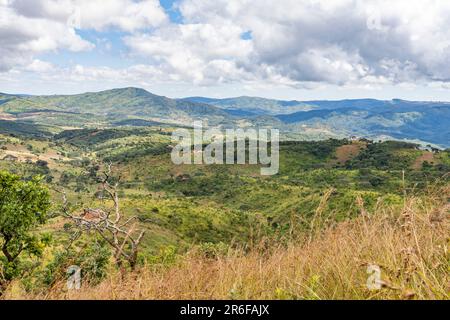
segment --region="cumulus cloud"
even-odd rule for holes
[[[95,45],[84,39],[77,33],[77,29],[87,30],[92,29],[105,31],[109,28],[130,32],[137,30],[155,27],[166,22],[167,18],[157,0],[147,0],[138,2],[131,0],[110,0],[106,2],[102,0],[0,0],[0,71],[7,71],[14,67],[30,64],[36,55],[41,53],[64,49],[76,52],[94,49]]]
[[[33,72],[41,73],[45,73],[54,71],[54,66],[50,63],[37,59],[35,59],[28,65],[23,68],[23,70]]]
[[[17,14],[30,18],[38,18],[49,19],[67,23],[71,18],[78,28],[83,29],[90,29],[103,30],[110,27],[115,27],[121,30],[128,31],[157,26],[167,22],[167,17],[158,0],[143,0],[139,1],[129,0],[110,0],[106,1],[102,0],[9,0],[9,7],[13,8]]]
[[[15,66],[29,64],[32,60],[35,54],[55,50],[61,48],[73,51],[80,51],[93,49],[93,45],[78,36],[72,28],[68,28],[66,25],[55,20],[36,17],[29,17],[18,13],[12,6],[15,2],[9,1],[4,1],[0,3],[0,71],[5,71],[10,69]]]
[[[180,0],[174,5],[182,17],[182,23],[172,23],[157,0],[0,0],[0,70],[9,70],[15,66],[28,66],[28,70],[48,70],[43,64],[36,61],[39,53],[61,49],[76,51],[92,50],[95,45],[78,36],[77,29],[94,30],[99,33],[109,30],[119,30],[127,33],[122,38],[137,66],[119,70],[106,66],[94,68],[81,67],[70,72],[71,77],[80,79],[111,76],[132,79],[146,78],[208,86],[226,83],[235,83],[263,87],[269,84],[307,88],[328,84],[340,86],[362,86],[366,87],[392,84],[433,83],[445,84],[450,82],[450,2],[441,0],[342,0],[338,1],[320,0],[214,0]]]
[[[171,75],[176,80],[184,80],[202,84],[212,82],[230,80],[237,80],[245,75],[241,72],[238,62],[246,59],[252,53],[252,46],[251,42],[241,39],[242,29],[230,23],[218,25],[204,24],[196,24],[174,25],[166,28],[162,28],[151,34],[143,34],[126,37],[125,42],[134,53],[149,58],[154,63]]]
[[[111,27],[115,27],[121,30],[132,32],[141,29],[159,26],[169,21],[163,9],[160,5],[158,0],[146,0],[137,2],[133,0],[73,0],[74,7],[80,15],[80,27],[84,29],[95,29],[101,31]]]
[[[398,83],[414,81],[450,81],[450,70],[447,66],[450,61],[450,2],[435,0],[398,0],[394,1],[380,0],[373,1],[357,0],[330,1],[326,0],[282,0],[275,2],[267,0],[254,1],[244,0],[183,0],[178,6],[184,18],[184,30],[191,26],[205,26],[214,31],[226,26],[235,33],[225,44],[230,48],[242,48],[241,54],[232,55],[234,65],[240,69],[242,74],[248,73],[252,76],[279,76],[298,84],[316,82],[321,82],[339,85],[364,82],[383,82]],[[174,47],[190,54],[189,61],[209,62],[208,52],[216,51],[210,45],[212,40],[202,39],[204,45],[201,52],[195,48],[199,43],[192,38],[201,39],[200,28],[192,35],[185,37],[182,29],[173,31],[164,37],[164,47]],[[155,36],[140,37],[141,42],[137,48],[131,43],[131,47],[142,53],[147,41],[154,42]],[[251,31],[252,38],[244,45],[237,32]],[[191,73],[200,72],[196,77],[201,77],[207,69],[191,65]],[[168,57],[165,62],[174,68],[174,62]],[[149,56],[156,53],[148,50]],[[213,59],[222,59],[216,54]]]

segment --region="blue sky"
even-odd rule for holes
[[[174,0],[160,0],[159,2],[166,12],[170,19],[173,23],[182,23],[182,15],[180,11],[178,9],[176,5],[176,1]]]
[[[142,87],[154,93],[172,97],[197,96],[225,97],[245,95],[297,100],[363,98],[430,100],[450,101],[450,21],[446,18],[450,13],[450,3],[434,0],[398,0],[393,3],[387,0],[341,0],[337,1],[307,0],[252,1],[248,0],[58,0],[11,0],[0,3],[0,92],[39,94],[68,94],[130,86]]]

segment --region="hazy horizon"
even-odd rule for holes
[[[89,91],[82,91],[74,93],[65,93],[43,94],[35,94],[24,92],[7,92],[0,90],[1,94],[16,96],[69,96],[80,95],[90,93],[97,93],[107,91],[124,89],[135,88],[144,90],[152,94],[178,100],[182,99],[193,98],[222,99],[251,98],[260,98],[269,100],[286,101],[310,102],[315,101],[333,101],[356,100],[367,100],[390,101],[399,100],[417,102],[427,102],[446,103],[450,103],[450,100],[430,100],[422,99],[414,100],[396,97],[390,98],[379,98],[367,96],[365,97],[349,97],[325,99],[295,99],[272,97],[268,95],[263,96],[251,95],[225,96],[220,97],[199,95],[171,96],[162,94],[140,87],[129,86],[125,87],[112,87],[108,89]]]

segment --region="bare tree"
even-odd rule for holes
[[[125,219],[121,212],[119,200],[118,189],[120,178],[116,182],[112,183],[111,167],[111,163],[103,173],[103,177],[100,183],[102,194],[113,202],[113,209],[108,209],[100,208],[94,209],[88,208],[83,210],[82,214],[75,214],[71,212],[65,191],[61,192],[63,196],[63,215],[73,221],[78,228],[72,240],[74,240],[80,236],[83,231],[94,231],[102,237],[113,249],[115,261],[118,267],[122,269],[124,261],[128,262],[131,269],[135,269],[137,261],[138,250],[144,235],[146,231],[138,229],[138,220],[136,216]]]

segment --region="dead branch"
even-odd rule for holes
[[[73,221],[80,232],[93,230],[112,247],[114,254],[114,258],[118,267],[122,267],[124,259],[133,270],[136,266],[139,247],[145,234],[145,230],[137,230],[135,223],[128,227],[130,223],[137,219],[137,217],[131,217],[124,221],[123,215],[121,214],[118,190],[120,180],[120,176],[115,183],[111,183],[112,177],[112,165],[108,164],[106,169],[103,173],[103,178],[100,183],[102,191],[107,195],[113,204],[114,208],[111,213],[109,210],[97,208],[98,209],[87,208],[80,214],[75,214],[71,212],[68,200],[65,191],[56,191],[62,194],[63,201],[62,210],[63,216]]]

